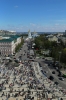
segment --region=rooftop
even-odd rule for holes
[[[0,42],[12,42],[12,41],[17,39],[17,38],[21,36],[17,35],[5,35],[1,37],[3,38],[1,40],[0,38]]]

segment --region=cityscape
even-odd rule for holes
[[[66,100],[66,12],[65,14],[66,6],[66,1],[64,0],[1,0],[0,3],[0,10],[1,8],[0,15],[0,100]]]
[[[66,98],[66,61],[65,57],[66,57],[65,53],[66,41],[66,34],[65,32],[61,33],[50,34],[48,33],[42,34],[38,34],[38,32],[31,32],[29,29],[28,34],[19,34],[15,32],[5,31],[6,30],[1,30],[0,33],[0,81],[0,100],[21,100],[65,100]],[[43,42],[44,39],[44,44]],[[61,46],[61,51],[60,49]]]

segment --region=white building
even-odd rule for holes
[[[2,37],[2,39],[0,39],[0,54],[3,55],[13,55],[14,52],[15,54],[15,48],[17,44],[21,42],[21,37],[17,35],[10,35],[12,36]]]
[[[31,39],[32,37],[30,30],[28,31],[29,33],[28,34],[28,38]]]
[[[28,37],[24,40],[26,41],[28,41],[33,38],[32,37],[30,30],[28,32]]]
[[[39,36],[37,32],[34,31],[32,35],[33,39],[34,38]]]
[[[58,42],[58,37],[54,36],[51,36],[49,37],[48,38],[49,41],[54,41]]]

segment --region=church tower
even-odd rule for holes
[[[30,30],[28,32],[28,38],[32,38]]]

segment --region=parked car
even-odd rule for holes
[[[56,80],[56,82],[53,83],[57,85],[59,84]]]
[[[59,68],[57,67],[54,68],[58,71],[59,71]]]
[[[53,76],[49,76],[50,81],[51,80],[54,80],[54,77]]]
[[[59,72],[58,76],[61,77],[63,76],[61,72],[59,70]]]
[[[62,77],[62,75],[60,74],[57,75],[60,77]]]
[[[42,67],[40,63],[39,62],[39,66]]]
[[[58,77],[60,78],[58,79],[63,81],[65,79],[62,77]]]
[[[52,74],[55,74],[55,71],[52,71]]]

